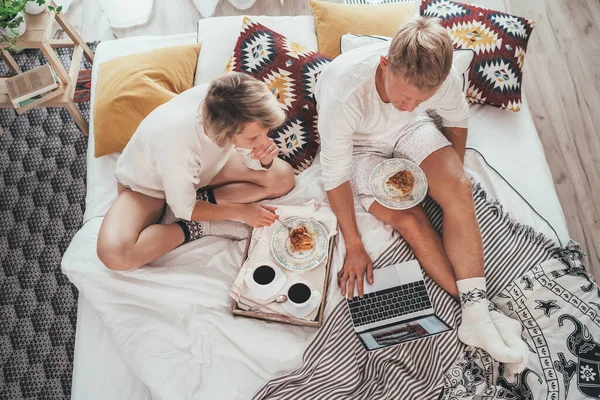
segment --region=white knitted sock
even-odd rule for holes
[[[176,218],[170,206],[167,204],[163,213],[161,217],[158,222],[158,224],[164,224],[164,225],[173,223],[181,219]]]
[[[198,239],[205,236],[216,236],[236,240],[242,240],[247,238],[249,233],[249,227],[244,223],[232,221],[193,221],[177,220],[174,223],[179,225],[183,230],[185,238],[185,243]]]
[[[190,241],[205,236],[217,236],[237,240],[242,240],[247,238],[249,233],[249,226],[241,222],[224,220],[220,221],[203,221],[199,222],[195,221],[184,221],[175,217],[170,207],[167,205],[163,214],[158,222],[160,224],[165,224],[178,223],[182,228],[186,237],[186,241]],[[184,223],[185,227],[181,225]]]
[[[503,340],[504,343],[509,347],[520,352],[522,356],[522,361],[518,363],[506,363],[507,372],[514,374],[518,374],[522,372],[527,365],[529,358],[529,349],[527,345],[521,338],[522,327],[519,322],[505,315],[493,305],[490,315],[491,319]]]
[[[522,358],[521,352],[506,345],[490,317],[489,304],[486,293],[486,284],[484,276],[476,278],[470,278],[457,281],[457,285],[460,295],[460,300],[462,311],[462,322],[458,329],[458,337],[465,344],[480,348],[488,352],[492,357],[498,361],[506,363],[518,363],[522,362]]]
[[[230,239],[238,240],[242,240],[247,238],[250,230],[249,226],[244,223],[235,221],[220,220],[222,221],[208,221],[207,235],[211,236],[215,236],[224,237]]]

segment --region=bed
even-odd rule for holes
[[[64,256],[61,269],[80,290],[72,394],[72,399],[151,399],[198,398],[247,399],[268,379],[284,374],[300,366],[302,354],[317,331],[312,329],[231,317],[227,293],[241,260],[243,243],[216,238],[205,238],[175,250],[151,264],[162,268],[143,268],[126,274],[107,271],[96,257],[96,239],[103,216],[116,197],[114,171],[117,155],[93,158],[94,121],[92,116],[88,148],[86,209],[83,224]],[[497,198],[514,219],[533,228],[559,243],[566,244],[569,238],[564,216],[555,191],[551,174],[526,101],[520,113],[512,113],[486,106],[471,106],[468,147],[475,149],[468,151],[465,166],[469,174],[484,187],[489,196]],[[92,75],[94,84],[101,62],[123,55],[164,47],[193,43],[198,39],[196,34],[162,37],[140,37],[104,42],[98,46]],[[393,231],[357,207],[359,223],[370,255],[375,258],[393,238]],[[297,177],[297,187],[277,204],[290,204],[313,198],[326,199],[322,186],[313,184],[320,176],[320,165],[318,161]],[[314,35],[309,19],[279,21],[305,38]],[[334,304],[342,297],[332,283],[328,295],[328,304]],[[341,267],[341,246],[337,246],[332,263],[334,272]],[[92,105],[95,90],[92,84]],[[215,19],[213,26],[221,24]]]

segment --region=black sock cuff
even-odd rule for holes
[[[189,228],[185,221],[179,220],[180,221],[175,221],[176,224],[180,226],[184,234],[184,243],[188,243],[190,240],[191,239],[190,232]]]
[[[213,204],[217,204],[214,194],[214,190],[212,188],[208,188],[210,189],[207,189],[208,202]]]
[[[217,204],[214,194],[214,190],[211,188],[202,188],[197,191],[197,200],[200,200],[208,202],[213,204]]]

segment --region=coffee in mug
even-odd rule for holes
[[[274,269],[270,266],[266,265],[261,265],[254,270],[253,275],[253,279],[257,284],[262,285],[267,285],[271,283],[275,279],[276,273]]]
[[[303,283],[299,282],[290,286],[288,290],[288,298],[293,304],[298,305],[304,305],[310,298],[312,294],[310,287]]]

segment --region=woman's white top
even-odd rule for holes
[[[216,145],[205,133],[201,123],[200,106],[208,90],[209,84],[205,84],[187,90],[154,110],[143,120],[118,159],[115,173],[118,181],[135,191],[151,197],[165,199],[176,217],[190,220],[196,203],[196,190],[208,185],[227,162],[236,149],[233,145],[223,148]],[[246,156],[243,161],[251,169],[264,170],[259,161]],[[247,155],[244,149],[238,149],[240,155]]]

